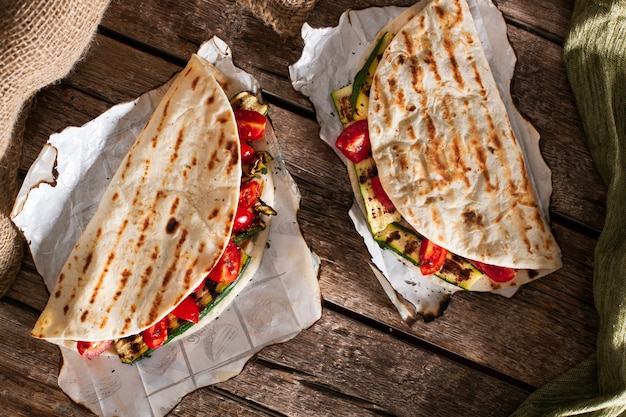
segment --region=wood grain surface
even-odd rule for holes
[[[36,95],[27,123],[20,173],[22,179],[51,134],[89,121],[113,105],[124,102],[162,84],[178,71],[201,43],[217,34],[232,48],[236,64],[257,77],[272,108],[270,114],[288,168],[302,193],[299,221],[306,242],[321,257],[320,284],[324,308],[321,320],[291,341],[265,348],[238,375],[228,381],[190,393],[169,415],[174,416],[322,416],[507,416],[535,389],[594,353],[597,321],[592,294],[593,250],[604,220],[605,189],[593,165],[563,65],[562,50],[574,1],[502,0],[496,3],[508,23],[508,35],[518,59],[511,92],[522,114],[532,122],[541,134],[541,149],[554,178],[550,213],[553,229],[563,251],[564,267],[555,273],[525,286],[511,299],[489,294],[460,293],[454,296],[442,318],[427,323],[419,320],[410,327],[402,321],[368,266],[368,254],[347,213],[353,198],[344,166],[331,149],[320,140],[312,106],[307,99],[291,88],[287,67],[299,58],[303,44],[299,36],[284,39],[231,0],[144,0],[137,2],[113,0],[88,54],[65,80]],[[91,416],[91,411],[72,402],[56,385],[61,359],[58,347],[29,337],[30,330],[49,296],[29,255],[15,284],[0,302],[0,414],[15,416]],[[311,27],[335,25],[344,9],[388,5],[410,5],[412,1],[357,0],[320,0],[309,17]]]

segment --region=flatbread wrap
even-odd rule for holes
[[[345,129],[337,139],[336,145],[347,159],[348,170],[357,201],[367,220],[373,236],[381,246],[394,252],[404,262],[418,268],[424,276],[474,291],[494,291],[521,285],[561,268],[561,253],[536,193],[523,150],[517,140],[481,44],[469,7],[464,0],[423,0],[408,9],[382,30],[365,63],[351,84],[331,94]]]
[[[195,330],[220,314],[253,276],[262,258],[273,202],[272,174],[266,165],[272,159],[259,140],[264,134],[266,107],[247,92],[235,95],[229,80],[206,60],[193,54],[188,64],[175,78],[113,177],[92,217],[63,267],[48,302],[31,332],[33,336],[64,346],[77,349],[84,357],[92,357],[102,353],[118,355],[123,362],[134,362],[182,332]]]

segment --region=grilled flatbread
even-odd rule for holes
[[[523,270],[507,286],[519,285],[557,269],[561,266],[560,250],[540,207],[522,150],[513,132],[466,2],[449,0],[421,1],[413,10],[415,15],[396,34],[382,56],[373,79],[369,100],[368,122],[372,153],[383,188],[401,215],[418,233],[459,256],[489,264]],[[478,283],[473,289],[490,290],[491,286]]]
[[[230,238],[237,206],[242,172],[240,160],[240,144],[234,115],[226,93],[230,87],[228,80],[208,62],[194,55],[187,66],[175,79],[113,177],[98,207],[64,266],[48,302],[32,331],[33,336],[70,347],[76,346],[76,341],[94,341],[116,339],[136,334],[156,323],[198,287],[219,259]],[[241,289],[259,264],[267,233],[267,229],[248,250],[254,260],[238,283],[204,321],[216,316]],[[271,205],[273,187],[264,183],[262,198]]]

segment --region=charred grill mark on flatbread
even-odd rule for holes
[[[144,166],[143,175],[141,179],[141,183],[142,185],[146,184],[147,179],[148,177],[151,164],[151,161],[148,159],[147,158],[144,162]],[[138,189],[137,191],[139,192],[140,190]]]
[[[144,327],[150,325],[150,323],[154,323],[160,318],[158,314],[159,310],[159,306],[160,306],[163,300],[163,296],[162,292],[158,292],[154,295],[154,299],[152,305],[152,306],[146,319],[146,322],[141,326]]]
[[[454,5],[446,10],[445,8],[438,6],[434,6],[433,9],[439,21],[439,27],[443,29],[448,28],[458,27],[462,23],[463,17],[463,9],[461,4],[461,0],[454,0]],[[437,0],[435,3],[439,3]]]
[[[126,157],[126,162],[122,171],[121,172],[121,179],[124,180],[125,180],[127,171],[131,167],[132,163],[132,153],[129,152]]]
[[[521,238],[529,253],[534,253],[533,246],[529,234],[532,230],[532,226],[528,223],[522,211],[516,211],[517,217],[518,233],[520,234]]]
[[[139,236],[136,244],[138,249],[142,247],[145,244],[147,237],[145,233],[141,233]],[[144,225],[148,225],[148,221],[146,218],[146,222],[145,220]],[[145,227],[144,228],[145,230]]]
[[[173,151],[170,157],[170,163],[173,164],[175,163],[179,156],[179,151],[182,144],[184,140],[184,128],[181,128],[178,133],[173,150]]]
[[[456,117],[456,113],[450,109],[451,101],[451,97],[447,95],[442,98],[442,113],[444,120],[450,121],[447,127],[450,131],[451,141],[451,154],[449,157],[451,158],[450,165],[455,168],[450,170],[452,176],[454,176],[454,180],[459,180],[464,183],[468,190],[471,186],[470,182],[466,173],[472,169],[465,164],[464,151],[462,148],[462,140],[461,136],[458,132],[453,121]]]
[[[82,269],[82,273],[85,275],[92,261],[93,257],[93,252],[89,252],[86,257],[85,260],[85,262]]]
[[[447,11],[441,7],[435,6],[434,10],[437,16],[442,34],[442,45],[447,54],[454,80],[458,83],[459,88],[464,88],[465,82],[456,55],[456,42],[450,38],[451,34],[451,31],[459,26],[463,18],[463,12],[460,2],[457,0],[455,3],[455,9],[453,10]]]
[[[426,120],[427,134],[429,141],[426,148],[427,157],[429,162],[428,165],[444,182],[449,182],[450,171],[449,170],[445,158],[444,144],[442,144],[441,137],[437,134],[437,130],[433,119],[428,113],[423,116]]]
[[[235,141],[231,141],[228,145],[228,150],[230,157],[230,161],[226,169],[229,173],[234,169],[238,169],[239,159],[239,155],[240,153],[238,145]]]
[[[476,62],[472,62],[472,68],[474,72],[474,80],[479,87],[479,93],[482,97],[486,97],[487,93],[483,83],[482,78],[478,69]]]
[[[186,288],[190,288],[193,277],[194,279],[193,274],[199,262],[199,258],[196,257],[189,267],[187,269],[185,272],[183,281],[185,285]]]
[[[418,137],[413,126],[411,125],[409,125],[406,129],[406,134],[412,141],[416,141],[418,138]]]
[[[170,218],[167,223],[166,228],[166,233],[169,234],[174,234],[178,228],[180,224],[174,217],[170,217]]]
[[[126,332],[130,327],[132,323],[130,317],[126,317],[124,320],[124,325],[122,329],[123,332]],[[132,312],[132,307],[131,310]]]
[[[132,272],[127,268],[122,271],[121,278],[119,283],[118,288],[113,298],[114,301],[117,301],[122,294],[124,289],[128,283],[132,275]]]
[[[100,274],[97,279],[97,281],[90,299],[88,304],[94,304],[96,300],[98,293],[102,288],[102,285],[107,274],[111,264],[115,258],[115,253],[111,252],[108,256],[107,260]]]
[[[188,237],[188,231],[183,229],[175,247],[173,260],[164,275],[162,282],[162,288],[166,288],[168,285],[179,265],[184,259],[180,258],[181,249]]]
[[[117,238],[115,243],[111,249],[106,261],[99,274],[96,280],[96,284],[91,295],[89,302],[90,305],[93,305],[96,301],[98,294],[102,288],[104,282],[108,275],[109,269],[112,263],[116,256],[114,251],[118,247],[123,235],[124,231],[129,223],[129,219],[124,219],[121,227],[117,234]],[[92,253],[88,254],[93,256]]]
[[[420,33],[425,31],[425,18],[424,16],[420,16],[418,19],[418,26]]]
[[[231,233],[232,229],[229,223],[224,227],[223,232],[223,234],[228,235]],[[236,211],[233,211],[229,213],[229,219],[230,219],[234,218],[235,212]]]
[[[159,131],[162,129],[163,123],[165,119],[168,114],[169,107],[171,102],[171,100],[167,100],[163,108],[162,117],[161,121],[157,130]]]
[[[476,170],[483,176],[485,185],[485,191],[489,193],[493,191],[496,188],[491,184],[490,175],[487,166],[487,158],[481,145],[481,139],[476,119],[470,117],[468,118],[469,132],[469,147],[468,151],[474,154],[476,165],[477,165]],[[464,112],[468,115],[469,109],[469,103],[466,99],[464,102],[465,107]]]
[[[218,154],[216,150],[211,156],[208,161],[207,168],[210,171],[214,170],[216,165],[218,161],[216,159]]]
[[[424,52],[425,56],[424,61],[428,66],[433,75],[433,77],[436,82],[440,82],[441,80],[441,75],[438,67],[437,62],[434,58],[432,50],[428,49]]]
[[[142,296],[144,291],[149,284],[152,278],[154,270],[153,266],[149,264],[143,271],[140,277],[139,282],[139,290],[137,296],[140,297]],[[154,251],[151,257],[152,261],[156,261],[158,257],[158,248],[155,255]]]
[[[464,223],[473,227],[479,227],[483,226],[483,219],[482,215],[478,213],[474,210],[469,209],[465,209],[462,214]]]
[[[462,74],[457,60],[455,54],[455,43],[448,39],[443,39],[443,46],[447,53],[454,79],[457,83],[460,89],[463,89],[465,86],[465,81]]]
[[[199,81],[199,77],[195,77],[191,84],[191,88],[194,92],[196,89],[197,85]]]
[[[217,207],[216,206],[209,214],[209,215],[207,219],[208,221],[212,221],[219,216],[220,212],[219,208]]]
[[[410,43],[410,38],[408,33],[403,33],[402,36],[404,36],[404,40],[406,49],[406,55],[402,55],[397,63],[401,65],[404,64],[404,59],[408,56],[413,56],[413,46],[411,42]]]
[[[174,215],[176,212],[180,204],[180,197],[176,196],[170,208],[170,215]]]

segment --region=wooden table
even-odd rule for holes
[[[405,325],[367,265],[368,254],[346,213],[353,201],[344,165],[318,137],[318,128],[310,102],[291,88],[287,68],[301,56],[301,37],[281,38],[231,0],[162,1],[112,1],[88,55],[65,80],[38,93],[27,122],[24,154],[20,169],[21,179],[50,135],[72,125],[82,125],[117,103],[128,101],[168,80],[203,42],[216,34],[232,47],[236,63],[259,79],[272,109],[272,119],[286,162],[302,193],[300,223],[305,239],[322,260],[319,281],[323,298],[323,318],[291,341],[263,349],[236,378],[190,393],[170,414],[174,416],[272,415],[437,416],[507,416],[534,390],[587,357],[594,351],[597,322],[592,295],[593,248],[603,223],[605,190],[593,165],[563,65],[562,51],[574,0],[502,0],[497,2],[507,21],[510,41],[519,59],[512,91],[520,110],[539,129],[543,154],[553,174],[552,225],[564,255],[564,267],[554,274],[527,285],[512,300],[489,294],[457,293],[442,317],[434,321]],[[71,401],[56,385],[61,357],[57,346],[31,338],[29,332],[49,296],[29,256],[25,258],[21,272],[9,293],[0,300],[0,414],[15,416],[86,416],[92,413]],[[308,20],[315,27],[335,25],[345,8],[411,4],[412,0],[320,0]]]

